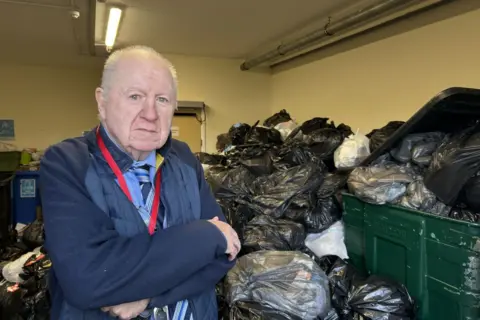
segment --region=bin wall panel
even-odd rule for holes
[[[390,205],[376,205],[365,203],[351,195],[345,194],[343,198],[345,211],[345,242],[350,256],[354,257],[353,264],[362,268],[366,268],[368,272],[388,276],[405,284],[419,307],[418,320],[480,320],[480,224],[466,222]]]

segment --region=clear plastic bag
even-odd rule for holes
[[[36,254],[40,253],[40,248],[36,248],[34,251],[26,253],[17,259],[7,264],[3,267],[2,272],[3,278],[9,282],[16,283],[22,283],[23,279],[19,276],[23,273],[23,268],[26,261],[31,257]]]
[[[429,190],[425,186],[422,180],[417,180],[408,185],[405,195],[400,201],[400,205],[411,209],[428,212],[434,214],[443,216],[447,216],[452,208],[437,200],[436,196]]]
[[[333,255],[341,258],[342,259],[348,259],[348,255],[346,247],[344,241],[344,227],[342,221],[338,221],[321,233],[313,234],[308,234],[306,238],[305,243],[306,247],[310,250],[319,258],[326,256]]]
[[[234,268],[229,271],[225,280],[227,299],[230,306],[234,306],[239,301],[259,303],[266,308],[275,310],[305,320],[312,320],[326,315],[331,309],[329,288],[327,276],[314,261],[305,254],[297,251],[258,251],[246,255],[240,258]]]
[[[357,166],[370,155],[369,139],[363,134],[357,133],[346,138],[339,147],[335,150],[334,155],[334,159],[335,167],[339,169],[345,169],[352,168]]]
[[[406,193],[407,185],[414,181],[414,174],[411,169],[405,166],[393,166],[377,165],[370,167],[360,167],[353,170],[348,179],[347,183],[350,191],[359,198],[367,202],[377,204],[393,203],[401,198]]]
[[[279,123],[273,128],[279,131],[281,135],[282,141],[285,141],[288,136],[293,132],[293,130],[297,128],[298,126],[295,121],[291,120],[290,121]]]

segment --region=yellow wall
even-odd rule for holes
[[[437,93],[449,87],[458,86],[480,88],[480,45],[478,33],[480,29],[480,10],[472,12],[433,24],[349,51],[345,52],[293,68],[284,68],[274,74],[272,86],[272,113],[285,108],[301,122],[315,116],[328,116],[337,123],[344,122],[365,132],[384,125],[388,120],[405,120]]]
[[[29,147],[44,148],[67,137],[77,136],[97,123],[94,90],[99,83],[101,72],[101,67],[78,68],[52,67],[0,64],[0,119],[15,119],[16,140],[12,141],[20,148]],[[168,56],[177,68],[179,76],[179,99],[203,101],[208,105],[207,120],[207,150],[214,151],[217,135],[227,130],[234,123],[238,121],[252,122],[268,116],[270,112],[270,74],[240,72],[239,67],[240,61],[184,57],[185,56]]]
[[[85,130],[93,127],[96,122],[96,112],[94,94],[94,90],[100,78],[100,71],[95,69],[81,69],[53,68],[36,66],[0,65],[0,119],[14,119],[16,140],[10,142],[15,144],[20,148],[29,147],[44,148],[67,137],[78,136]]]

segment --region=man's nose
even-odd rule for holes
[[[158,118],[158,114],[156,108],[156,104],[155,99],[147,99],[147,101],[146,101],[142,111],[142,116],[146,119],[150,121],[154,121],[155,120]]]

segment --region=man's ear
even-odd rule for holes
[[[97,103],[98,111],[100,119],[105,119],[105,106],[104,89],[99,87],[95,89],[95,96]]]

